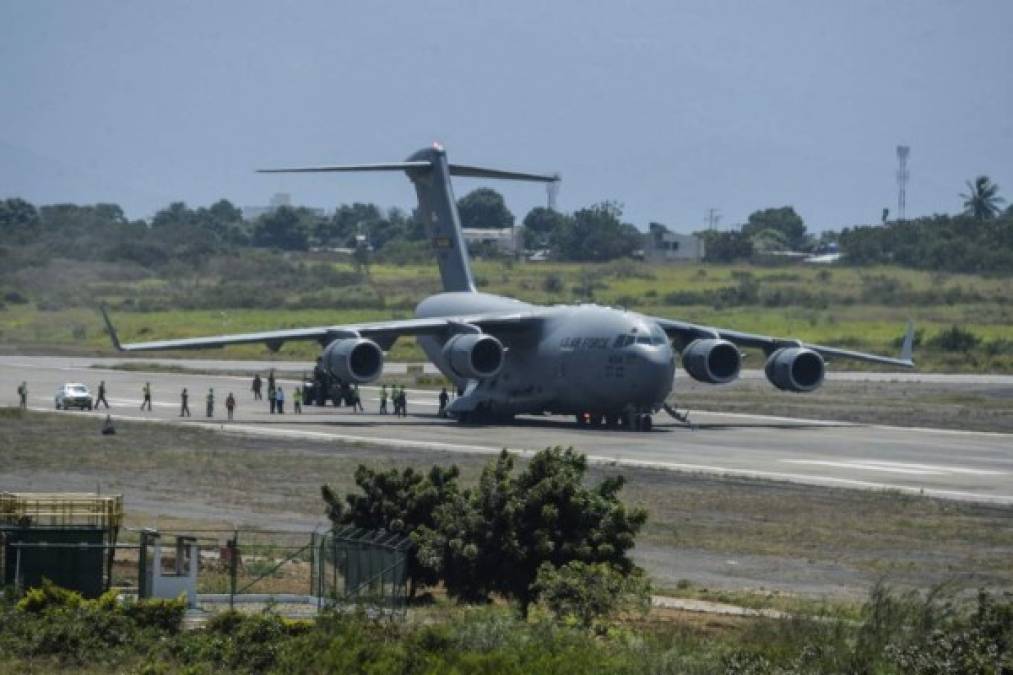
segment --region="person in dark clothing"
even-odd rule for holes
[[[267,391],[268,401],[269,399],[270,414],[275,414],[277,405],[276,396],[277,395],[276,388],[272,380],[269,384]]]
[[[258,372],[254,377],[251,388],[254,396],[254,400],[262,400],[262,381]]]
[[[364,407],[362,406],[361,397],[358,385],[354,384],[352,392],[352,403],[353,411],[358,412],[364,412]]]
[[[143,400],[139,410],[144,410],[146,406],[148,411],[151,411],[151,391],[150,382],[146,382],[142,389]]]
[[[17,391],[19,396],[19,405],[21,409],[26,409],[27,407],[28,390],[26,381],[23,381],[19,387]]]
[[[407,406],[406,389],[402,385],[399,392],[399,398],[400,416],[405,417],[407,416]]]
[[[234,394],[231,392],[229,392],[226,399],[225,404],[227,411],[227,417],[229,421],[233,420],[234,411],[236,406],[236,400]]]
[[[116,432],[111,419],[111,415],[107,415],[102,427],[101,432],[104,435],[114,435]]]
[[[184,416],[189,417],[191,416],[190,410],[188,406],[188,390],[184,387],[181,393],[181,410],[179,416],[182,417]]]
[[[214,411],[214,395],[213,388],[210,388],[206,398],[206,417],[213,417]]]
[[[276,410],[278,414],[284,414],[284,393],[282,387],[278,386],[276,389]]]
[[[97,410],[100,404],[104,404],[107,409],[109,409],[109,405],[106,399],[106,388],[104,380],[100,382],[98,389],[94,406]]]
[[[449,396],[446,388],[443,386],[439,395],[439,404],[438,417],[446,417],[446,408],[448,404],[449,400]]]

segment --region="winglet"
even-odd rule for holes
[[[907,330],[903,340],[901,348],[900,359],[913,365],[914,322],[909,320],[907,324]]]
[[[113,345],[117,351],[125,351],[120,342],[116,331],[110,319],[105,304],[100,304],[99,309],[103,318]]]

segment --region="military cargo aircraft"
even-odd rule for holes
[[[899,359],[697,324],[592,304],[540,306],[476,290],[451,184],[452,176],[547,182],[558,180],[558,176],[511,172],[450,163],[443,148],[437,144],[412,154],[405,162],[261,170],[267,172],[404,171],[416,189],[421,217],[426,218],[444,290],[419,302],[413,319],[346,325],[331,325],[240,334],[121,344],[104,308],[103,313],[115,348],[125,352],[215,348],[233,344],[264,343],[273,350],[292,340],[316,341],[322,346],[321,365],[337,382],[362,384],[376,380],[383,372],[384,354],[400,336],[415,336],[428,357],[461,393],[448,408],[448,413],[462,422],[511,419],[521,414],[555,414],[576,416],[577,423],[649,431],[653,415],[664,408],[673,388],[676,361],[673,342],[678,346],[683,369],[696,381],[724,385],[738,378],[743,358],[740,347],[760,348],[766,355],[765,373],[772,386],[789,392],[810,393],[823,383],[827,359],[848,359],[908,368],[912,367],[912,328],[909,323]]]

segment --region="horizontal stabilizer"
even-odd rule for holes
[[[407,161],[405,162],[383,163],[347,165],[328,165],[309,167],[283,168],[275,169],[258,169],[257,173],[285,173],[308,172],[338,172],[379,171],[401,171],[413,169],[423,169],[432,167],[431,161]]]
[[[562,180],[559,174],[550,175],[505,171],[465,165],[455,164],[449,164],[449,171],[452,176],[514,180],[519,180],[539,182],[554,182]]]

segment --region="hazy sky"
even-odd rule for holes
[[[129,2],[0,0],[0,197],[22,196],[36,203],[115,201],[136,217],[146,217],[172,200],[200,206],[223,196],[240,205],[264,204],[275,191],[289,191],[297,203],[328,207],[355,200],[410,207],[415,193],[402,175],[264,176],[252,172],[260,166],[399,160],[436,139],[445,144],[452,161],[521,170],[562,172],[559,208],[572,210],[606,198],[624,203],[627,218],[642,228],[653,219],[683,230],[700,228],[707,208],[720,209],[722,227],[741,222],[756,208],[792,204],[814,230],[878,221],[882,207],[896,208],[895,145],[911,145],[908,216],[959,210],[964,180],[984,172],[999,183],[1007,200],[1013,193],[1013,1],[721,1],[385,2],[310,1],[290,2]],[[541,185],[499,183],[517,217],[546,200]],[[458,196],[484,183],[462,178],[454,183]]]

